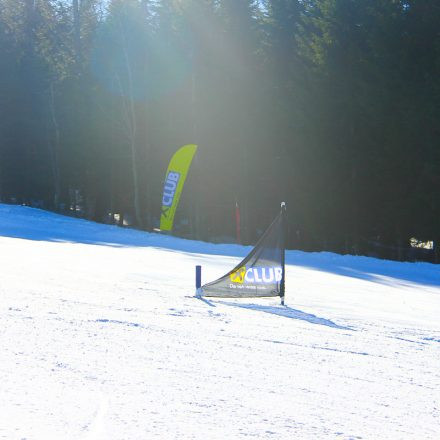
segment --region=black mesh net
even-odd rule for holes
[[[283,208],[280,213],[268,228],[253,249],[244,260],[228,273],[217,280],[203,285],[201,289],[201,295],[208,297],[265,297],[284,296],[284,231],[285,227],[284,212]]]

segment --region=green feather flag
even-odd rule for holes
[[[174,217],[188,172],[190,166],[195,153],[197,149],[197,145],[189,144],[181,147],[172,157],[167,170],[163,193],[161,214],[160,229],[164,231],[171,231],[173,228]]]

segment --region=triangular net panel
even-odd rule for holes
[[[220,278],[202,286],[199,292],[199,296],[212,297],[227,297],[231,298],[262,297],[267,297],[284,296],[284,261],[285,211],[283,208],[262,236],[251,252],[235,267],[229,272]]]

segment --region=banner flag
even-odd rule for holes
[[[285,212],[285,204],[282,204],[281,211],[262,236],[248,256],[243,260],[232,270],[217,280],[203,285],[199,290],[198,295],[208,297],[229,297],[233,298],[258,297],[269,297],[280,296],[284,301],[285,279],[285,263],[284,265],[286,227]]]
[[[194,155],[197,149],[197,145],[189,144],[181,147],[172,157],[167,170],[166,175],[163,194],[162,203],[160,225],[160,229],[164,231],[171,231],[173,228],[174,217],[178,205],[185,180]]]

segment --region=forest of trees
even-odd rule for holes
[[[389,258],[437,261],[440,239],[440,1],[433,0],[0,0],[0,200],[5,203],[18,203],[108,223],[128,224],[149,231],[158,226],[163,182],[170,157],[182,145],[193,142],[199,145],[176,217],[176,234],[204,240],[225,240],[234,236],[234,209],[237,201],[241,210],[243,241],[251,244],[276,214],[281,201],[287,201],[291,248],[355,253]],[[434,243],[432,251],[410,246],[410,240]]]

